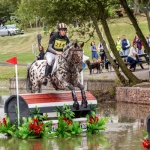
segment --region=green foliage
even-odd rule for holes
[[[31,131],[29,129],[29,125],[32,121],[32,119],[30,116],[28,119],[24,117],[21,119],[23,120],[23,124],[22,125],[18,127],[18,129],[14,134],[13,136],[19,138],[26,139],[24,138],[29,138],[29,137],[31,133]]]
[[[66,137],[70,137],[71,135],[68,131],[68,125],[66,121],[62,120],[63,118],[61,115],[59,118],[58,116],[58,121],[59,121],[57,130],[56,131],[54,135],[55,135],[61,138]]]
[[[96,116],[95,112],[92,112],[91,115],[91,117],[87,115],[87,121],[88,119],[87,126],[87,134],[96,134],[100,132],[100,130],[105,130],[106,128],[106,123],[107,123],[109,118],[107,117],[101,117],[100,119]]]
[[[143,130],[144,135],[144,139],[147,139],[148,137],[148,132],[145,130]]]
[[[69,132],[71,135],[72,136],[80,135],[82,131],[82,128],[81,130],[79,122],[71,122],[73,123],[69,125],[68,128]]]
[[[116,91],[115,92],[115,87],[112,87],[108,89],[108,90],[110,94],[111,95],[115,95]]]
[[[5,119],[4,117],[2,122],[0,122],[0,133],[2,133],[8,135],[12,135],[15,130],[15,125],[11,125],[9,117],[6,116]]]
[[[36,111],[30,110],[30,112],[33,116],[34,115],[35,118],[41,121],[44,120],[44,116],[40,114],[40,110],[36,105],[35,110]]]
[[[57,114],[57,116],[60,115],[65,118],[67,118],[71,120],[75,115],[74,111],[73,113],[72,111],[73,110],[71,110],[69,105],[64,104],[62,108],[62,109],[57,106],[56,105],[56,110],[55,111]]]
[[[21,119],[23,119],[23,123],[22,125],[18,127],[18,129],[14,134],[13,136],[18,138],[27,139],[25,138],[31,139],[40,138],[49,137],[49,133],[51,132],[52,128],[51,126],[52,122],[52,121],[47,122],[43,124],[43,123],[35,118],[32,119],[30,116],[28,119],[24,117]]]

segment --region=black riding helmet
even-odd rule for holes
[[[58,30],[67,30],[67,27],[65,23],[60,23],[58,26]]]

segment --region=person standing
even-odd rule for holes
[[[142,47],[143,45],[137,34],[136,35],[133,41],[133,45],[135,42],[137,45],[138,50],[138,54],[142,54]]]
[[[122,55],[122,47],[120,37],[119,36],[117,37],[116,46],[117,50],[119,53],[119,55]]]
[[[65,23],[61,23],[59,24],[58,25],[58,32],[53,33],[50,38],[48,47],[46,53],[47,64],[45,70],[45,78],[43,82],[44,85],[47,85],[48,79],[47,80],[48,76],[51,76],[52,68],[52,62],[55,58],[57,55],[61,55],[63,51],[64,46],[68,44],[69,42],[69,40],[67,36],[66,37],[67,27]]]
[[[39,52],[40,52],[38,56],[37,55],[37,60],[43,60],[44,58],[45,53],[44,52],[44,47],[43,46],[39,46]]]
[[[37,37],[38,47],[41,46],[42,34],[41,36],[40,32],[38,32]]]
[[[91,43],[91,47],[92,57],[92,61],[94,58],[98,60],[97,47],[95,46],[95,42],[93,40]]]
[[[123,34],[121,42],[122,54],[124,55],[128,55],[130,46],[129,40],[125,38],[127,37],[124,35]],[[127,60],[127,58],[123,60],[126,62]]]
[[[97,49],[99,50],[100,57],[102,62],[104,62],[105,57],[105,53],[104,48],[101,42],[100,42]]]

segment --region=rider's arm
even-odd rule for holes
[[[49,44],[47,50],[47,52],[52,52],[50,53],[56,54],[56,51],[52,48],[52,44]]]
[[[48,44],[47,52],[50,52],[56,55],[56,51],[54,50],[52,46],[53,46],[55,39],[54,35],[52,35],[49,41],[49,46]]]

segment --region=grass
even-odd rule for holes
[[[42,35],[42,45],[46,51],[47,48],[49,39],[49,35],[45,36],[42,28],[37,28],[39,29],[32,28],[34,29],[28,29],[25,33],[24,35],[20,35],[10,36],[0,37],[0,62],[4,62],[8,59],[12,57],[16,56],[18,60],[18,63],[23,63],[27,64],[34,61],[35,60],[35,56],[39,53],[35,47],[36,43],[37,45],[36,36],[39,30],[40,31]],[[122,18],[117,18],[111,19],[108,21],[110,29],[112,35],[114,40],[116,40],[117,36],[121,37],[124,33],[131,43],[135,36],[135,31],[128,17],[124,17]],[[0,81],[7,80],[15,76],[15,69],[12,67],[8,67],[0,66],[1,73],[0,76]],[[146,37],[149,33],[146,17],[142,17],[138,16],[137,19],[139,23],[141,30]],[[100,44],[99,43],[99,40],[97,35],[96,32],[94,36],[89,42],[85,43],[83,50],[84,50],[84,54],[90,57],[91,59],[90,45],[91,41],[95,41],[96,45]],[[26,67],[22,67],[18,66],[18,76],[21,77],[26,77]],[[106,37],[105,40],[107,41]],[[33,49],[34,46],[34,51]]]

